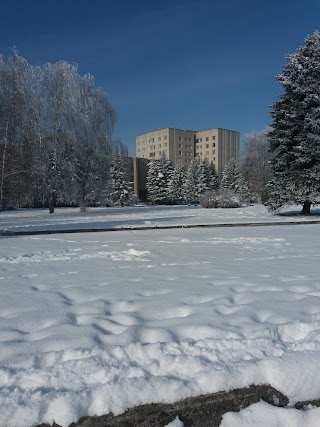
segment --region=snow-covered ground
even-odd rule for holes
[[[138,404],[156,402],[173,402],[183,398],[256,384],[270,384],[290,398],[290,408],[276,408],[262,402],[234,414],[225,414],[222,427],[249,426],[320,426],[320,408],[300,411],[293,409],[292,404],[297,401],[320,398],[320,331],[319,224],[254,227],[125,231],[9,237],[0,236],[0,427],[30,426],[36,423],[54,421],[65,426],[85,415],[100,415],[111,411],[118,413]],[[65,208],[50,216],[44,210],[17,211],[0,214],[1,228],[18,229],[45,227],[100,225],[125,227],[134,224],[195,223],[203,222],[276,221],[263,207],[223,210],[208,210],[197,207],[171,208],[142,208],[113,209],[104,214],[102,209],[82,214]]]
[[[22,209],[14,211],[2,212],[0,218],[0,229],[16,231],[63,230],[105,228],[119,228],[164,226],[198,224],[222,224],[271,222],[312,221],[319,220],[319,217],[310,216],[303,217],[295,215],[272,215],[264,205],[245,206],[238,209],[204,209],[199,206],[146,206],[142,205],[137,207],[113,208],[89,208],[87,213],[81,213],[78,208],[57,208],[55,214],[49,215],[47,209]],[[286,213],[298,213],[301,207],[294,209],[287,209]],[[320,216],[320,209],[316,208],[312,211]]]

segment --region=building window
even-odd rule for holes
[[[212,154],[215,154],[215,150],[212,150]]]
[[[206,148],[209,148],[209,144],[206,144]]]
[[[202,152],[200,152],[200,156],[202,156]]]
[[[140,142],[138,140],[137,145],[140,146]]]
[[[158,141],[161,141],[161,137],[162,136],[158,137]]]
[[[200,142],[202,142],[202,138],[200,138]]]
[[[182,151],[179,151],[179,155],[182,155]]]
[[[206,151],[206,155],[209,155],[209,151]]]
[[[164,146],[167,147],[167,143],[165,143]]]
[[[215,147],[215,143],[212,143],[212,147]]]
[[[196,139],[196,143],[200,142],[199,141],[199,139]]]
[[[160,157],[162,153],[162,152],[160,149],[159,154]]]
[[[215,161],[216,159],[214,156],[213,160]]]
[[[159,144],[159,148],[161,148],[161,144]]]
[[[182,146],[182,144],[177,145],[179,146],[180,149]]]
[[[150,156],[151,157],[155,157],[155,153],[154,152],[150,153],[149,157]]]
[[[179,135],[179,141],[183,140],[182,139],[181,135],[180,137]]]
[[[140,152],[140,149],[136,150],[139,152]]]
[[[209,137],[206,137],[206,141],[209,141]]]
[[[212,140],[215,140],[215,136],[212,136]]]
[[[164,140],[167,140],[167,135],[164,135]]]

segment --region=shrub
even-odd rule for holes
[[[203,194],[200,198],[200,203],[202,207],[207,208],[237,208],[241,206],[241,201],[240,196],[230,189],[223,188],[218,190],[213,191],[209,191]]]

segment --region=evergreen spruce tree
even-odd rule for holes
[[[205,161],[201,160],[200,158],[196,157],[194,160],[196,167],[196,188],[197,200],[199,200],[200,195],[204,193],[209,190],[207,179],[207,170]]]
[[[194,158],[187,167],[185,177],[185,181],[182,188],[184,200],[189,203],[194,203],[198,201],[198,174],[199,170],[198,165],[199,159],[195,158]]]
[[[151,161],[148,165],[147,181],[146,188],[147,186],[148,198],[152,204],[164,204],[168,203],[169,199],[168,194],[168,186],[173,173],[173,166],[171,161],[167,159],[163,153],[159,160],[155,160]]]
[[[271,210],[276,211],[285,205],[296,204],[303,204],[302,214],[310,213],[311,204],[320,202],[320,36],[318,32],[314,32],[294,54],[288,55],[288,62],[283,68],[283,73],[277,76],[277,81],[283,85],[284,91],[279,100],[274,103],[271,114],[273,120],[272,129],[269,133],[270,149],[273,154],[271,165],[274,175],[268,186],[270,193],[268,204]]]
[[[231,159],[226,165],[222,173],[221,187],[223,188],[227,188],[233,190],[237,187],[238,182],[239,178],[239,169],[237,163],[235,159]]]
[[[249,190],[249,186],[242,173],[240,171],[238,177],[238,178],[233,189],[240,197],[241,200],[246,202],[250,202],[251,198],[251,195]]]
[[[209,160],[202,160],[196,157],[190,163],[186,171],[184,184],[183,185],[183,192],[184,198],[187,202],[192,203],[197,203],[199,200],[201,195],[208,191],[215,189],[218,185],[217,176],[216,177],[214,166],[207,161]]]
[[[242,200],[248,201],[250,198],[248,184],[245,179],[241,172],[239,167],[235,159],[231,159],[224,169],[222,175],[221,188],[227,189],[232,191],[240,196]]]
[[[176,204],[180,204],[182,203],[184,199],[183,194],[183,186],[185,179],[185,168],[182,163],[181,161],[178,161],[174,169],[170,181],[169,179],[168,188],[168,198],[170,202]]]
[[[206,183],[207,189],[208,191],[217,190],[219,187],[219,181],[215,166],[213,162],[209,162],[206,158],[204,161],[204,165],[206,177]]]
[[[120,155],[115,155],[112,160],[110,170],[111,181],[110,190],[109,194],[113,203],[122,206],[131,205],[135,197],[132,191],[131,185],[127,178],[125,163],[123,157]]]

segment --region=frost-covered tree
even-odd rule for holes
[[[35,115],[34,125],[36,130],[34,162],[38,165],[36,172],[39,176],[39,181],[41,188],[43,201],[49,207],[49,212],[53,214],[56,203],[64,203],[67,195],[72,191],[71,178],[70,172],[74,169],[73,164],[66,156],[66,151],[68,144],[72,144],[73,136],[72,129],[76,128],[76,124],[79,120],[76,102],[77,86],[78,75],[76,66],[70,64],[65,61],[60,61],[54,64],[48,63],[43,66],[41,72],[33,72],[33,85],[35,92],[33,96]]]
[[[79,79],[79,83],[80,95],[78,99],[79,105],[79,114],[78,127],[76,128],[75,149],[76,168],[77,198],[81,210],[85,210],[88,204],[94,203],[100,199],[102,191],[106,188],[109,179],[110,163],[112,153],[110,136],[115,120],[115,113],[110,104],[106,94],[100,89],[95,88],[93,76],[87,75]]]
[[[189,164],[186,170],[185,177],[185,181],[183,185],[183,192],[184,200],[189,203],[194,203],[198,202],[199,198],[198,186],[199,180],[199,159],[195,157]]]
[[[167,193],[169,201],[175,204],[179,204],[183,202],[184,199],[183,194],[183,186],[185,179],[185,168],[182,163],[181,161],[178,161],[174,169],[170,181],[169,179],[168,187],[168,191]]]
[[[239,178],[239,168],[237,163],[235,159],[231,159],[226,165],[222,173],[221,186],[223,188],[228,188],[234,190],[237,185]]]
[[[163,153],[159,160],[154,160],[148,163],[147,184],[146,184],[148,195],[148,200],[153,204],[163,204],[168,203],[169,199],[168,192],[168,186],[173,173],[173,166],[171,161],[167,159]]]
[[[114,143],[111,136],[115,118],[115,113],[104,91],[96,87],[92,75],[79,76],[77,67],[64,61],[33,67],[14,50],[10,58],[0,57],[0,211],[10,205],[25,206],[48,206],[50,212],[54,212],[55,204],[66,205],[78,204],[83,210],[88,204],[103,200],[110,176],[110,161],[114,145],[119,149],[123,147],[121,143]]]
[[[222,174],[221,187],[222,188],[228,189],[233,191],[240,196],[243,200],[247,201],[249,198],[249,194],[248,185],[244,177],[240,171],[240,169],[235,159],[231,159],[225,167]]]
[[[113,203],[121,206],[125,206],[130,205],[134,202],[136,198],[132,191],[132,187],[130,182],[128,179],[128,175],[126,169],[126,165],[123,157],[119,154],[115,154],[112,158],[110,172],[110,187],[109,196]]]
[[[204,159],[203,163],[204,165],[205,173],[206,191],[217,190],[219,187],[219,181],[217,172],[214,164],[206,159]]]
[[[273,119],[272,130],[269,134],[270,148],[273,155],[271,162],[271,167],[275,177],[269,183],[270,198],[268,203],[271,210],[276,211],[285,205],[296,204],[303,204],[302,214],[306,214],[310,212],[311,203],[320,203],[320,36],[319,32],[314,32],[311,36],[307,37],[303,46],[298,48],[297,52],[288,56],[288,62],[283,68],[283,73],[277,76],[277,81],[284,87],[284,92],[273,105],[271,115]]]
[[[267,183],[272,179],[272,173],[269,164],[271,158],[271,154],[269,150],[269,143],[267,135],[272,129],[269,127],[260,131],[252,132],[245,135],[243,140],[245,149],[244,158],[241,167],[241,172],[245,180],[248,184],[248,189],[251,199],[255,201],[260,201],[264,204],[268,198]]]
[[[27,145],[30,135],[30,121],[32,112],[28,100],[28,88],[29,82],[28,63],[14,50],[12,55],[7,61],[0,55],[0,159],[0,212],[10,202],[13,194],[17,194],[17,187],[19,175],[24,172],[28,162],[23,166],[23,148]],[[22,185],[24,181],[19,181]]]
[[[219,185],[218,181],[218,177],[213,163],[209,163],[208,159],[202,160],[196,156],[190,163],[187,168],[185,173],[185,177],[182,189],[184,198],[188,203],[197,203],[201,195],[208,191],[217,189]]]

